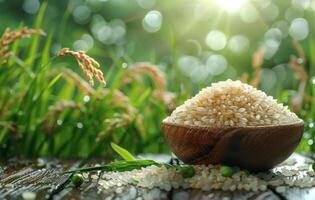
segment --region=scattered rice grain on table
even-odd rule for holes
[[[233,175],[229,177],[222,176],[220,172],[220,165],[197,165],[193,166],[196,172],[194,176],[190,178],[183,178],[179,171],[173,168],[151,166],[137,170],[122,172],[108,172],[100,173],[97,177],[94,173],[89,173],[89,177],[97,183],[99,191],[102,192],[113,190],[117,193],[127,192],[124,190],[129,187],[146,188],[152,190],[158,188],[162,190],[168,191],[172,189],[182,188],[187,189],[199,189],[205,191],[215,190],[232,191],[238,190],[253,191],[265,191],[269,187],[274,187],[279,192],[285,192],[288,187],[298,187],[302,188],[315,186],[315,175],[309,163],[309,169],[306,171],[299,171],[297,170],[299,166],[305,166],[305,162],[293,165],[287,165],[285,164],[278,167],[271,172],[262,172],[255,174],[253,174],[237,169]],[[86,177],[87,173],[83,175]]]
[[[240,127],[255,126],[278,125],[291,124],[303,121],[300,119],[284,105],[277,102],[272,96],[268,96],[263,92],[247,84],[237,81],[232,81],[231,79],[214,83],[209,87],[202,89],[198,94],[184,102],[184,104],[176,108],[171,115],[164,120],[165,122],[195,126],[210,127]]]

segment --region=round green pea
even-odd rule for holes
[[[71,177],[71,181],[74,186],[79,187],[84,181],[84,179],[82,175],[80,174],[75,174]]]
[[[179,171],[183,177],[184,178],[190,178],[194,176],[195,174],[195,170],[192,166],[186,165],[188,166],[181,166],[179,169]]]
[[[221,164],[220,171],[221,175],[225,177],[229,177],[233,175],[234,173],[234,168],[228,166],[222,165]]]

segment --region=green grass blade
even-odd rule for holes
[[[28,56],[28,60],[27,58],[26,64],[30,66],[33,66],[37,51],[38,51],[40,39],[41,36],[39,35],[34,35],[30,46],[30,50]],[[42,4],[42,5],[36,18],[35,26],[34,28],[38,29],[42,27],[43,19],[44,19],[45,13],[47,6],[48,3],[45,0]]]
[[[13,55],[18,55],[20,50],[19,46],[19,42],[21,41],[18,40],[13,44],[12,49]],[[10,59],[9,57],[8,66],[12,66],[14,63],[14,59],[11,57]],[[22,28],[24,25],[23,21],[19,26],[18,28],[20,28],[18,29]]]
[[[43,66],[49,63],[50,61],[50,52],[52,41],[53,32],[52,34],[51,32],[48,36],[47,40],[46,40],[45,44],[41,58],[41,66]]]
[[[129,152],[127,150],[112,142],[111,141],[111,146],[115,152],[119,154],[124,160],[129,161],[133,161],[137,159]]]
[[[163,165],[152,160],[134,160],[132,161],[118,161],[110,163],[105,165],[94,167],[81,168],[73,170],[66,171],[61,174],[77,172],[81,172],[98,171],[98,170],[105,171],[117,171],[122,172],[127,171],[131,171],[135,169],[139,169],[150,166],[154,165],[159,167]]]

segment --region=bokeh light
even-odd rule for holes
[[[23,4],[23,7],[24,11],[28,13],[29,14],[36,14],[38,11],[40,7],[40,3],[39,0],[25,0]]]
[[[271,3],[269,4],[265,7],[261,9],[261,11],[263,18],[267,21],[272,21],[276,19],[279,15],[279,9],[277,5],[273,3]]]
[[[287,76],[287,71],[286,64],[280,64],[276,66],[271,69],[276,73],[277,81],[282,82],[286,80]]]
[[[283,20],[279,21],[278,21],[273,24],[272,27],[279,29],[281,32],[282,38],[284,38],[288,36],[289,26],[288,22],[287,22]]]
[[[124,38],[126,34],[126,26],[124,22],[122,20],[118,19],[114,19],[107,23],[103,17],[99,15],[97,15],[93,16],[93,17],[91,29],[94,36],[95,37],[104,44],[109,45],[116,44],[120,44],[124,42]]]
[[[280,29],[276,28],[272,28],[270,29],[264,34],[264,38],[265,40],[272,39],[273,39],[280,42],[282,38],[282,31]]]
[[[264,41],[263,47],[265,51],[264,58],[268,60],[272,58],[274,56],[278,49],[280,45],[280,41],[277,40],[272,38],[269,38]]]
[[[273,70],[269,69],[264,69],[262,70],[262,74],[261,79],[262,77],[261,84],[261,88],[268,93],[272,92],[272,90],[274,87],[276,83],[277,79],[276,73]]]
[[[224,9],[229,12],[232,13],[238,11],[241,7],[246,1],[247,0],[218,0],[219,5]]]
[[[236,35],[232,37],[231,37],[228,44],[228,48],[234,53],[237,54],[241,54],[248,50],[250,43],[247,37],[242,35]]]
[[[153,10],[151,11],[149,11],[145,16],[142,22],[143,27],[145,31],[152,33],[159,31],[161,27],[162,23],[162,15],[159,11]]]
[[[85,35],[82,35],[81,39],[74,42],[73,46],[74,50],[78,51],[82,50],[83,51],[87,51],[93,47],[94,45],[94,40],[92,36],[88,34],[83,34]]]
[[[304,8],[302,9],[307,9],[310,5],[310,0],[292,0],[292,4],[297,7]]]
[[[209,32],[206,37],[206,44],[213,50],[221,50],[226,46],[227,40],[227,39],[224,33],[220,31],[216,30],[212,30],[214,31]]]
[[[258,11],[257,11],[256,7],[251,4],[245,4],[240,10],[240,17],[243,22],[248,23],[252,23],[256,21],[258,19],[259,15]]]
[[[86,24],[88,22],[91,15],[91,11],[89,7],[84,5],[79,5],[81,6],[78,6],[74,9],[72,15],[73,13],[74,20],[79,24]]]
[[[197,65],[192,71],[190,75],[191,80],[195,83],[199,83],[206,80],[207,78],[209,81],[210,76],[209,78],[209,72],[207,70],[207,66],[205,65]]]
[[[309,32],[309,28],[308,21],[303,18],[298,18],[293,20],[290,26],[289,31],[290,36],[297,40],[303,40],[308,36]]]
[[[260,8],[265,8],[269,6],[272,0],[254,0],[254,2],[258,5],[259,5]]]
[[[147,9],[151,8],[156,4],[156,0],[136,0],[139,6],[145,9]]]
[[[228,65],[228,64],[224,56],[220,55],[212,55],[207,59],[207,63],[206,61],[207,68],[210,74],[215,76],[216,75],[222,74],[226,69]]]
[[[304,16],[304,10],[302,8],[296,7],[289,7],[285,12],[285,19],[290,22],[296,18],[300,18]]]
[[[200,65],[200,60],[199,62],[198,58],[191,56],[183,56],[178,59],[178,66],[181,72],[187,76],[190,76],[191,72]]]

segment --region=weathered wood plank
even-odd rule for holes
[[[301,199],[315,199],[315,188],[307,188],[301,189],[296,187],[287,189],[285,192],[277,192],[275,186],[271,186],[267,191],[262,192],[234,191],[220,191],[216,190],[210,191],[204,191],[193,189],[174,189],[170,191],[161,190],[157,188],[151,189],[143,188],[133,185],[123,186],[105,189],[99,186],[98,179],[103,173],[98,173],[90,174],[87,180],[78,188],[73,187],[68,181],[70,175],[62,175],[61,172],[73,166],[73,162],[63,163],[52,161],[48,162],[45,168],[39,169],[32,166],[32,162],[28,161],[14,162],[0,163],[0,199],[21,199],[21,194],[26,191],[31,191],[36,193],[37,199],[45,199],[49,198],[58,200],[87,199],[163,199],[176,199],[180,200],[191,199],[195,200],[200,199],[249,199],[256,200]],[[167,162],[171,156],[156,155],[158,156],[151,155],[144,158],[157,160],[160,162]],[[290,158],[294,158],[299,163],[305,165],[306,157],[295,154]],[[279,166],[272,170],[274,174],[284,166]],[[60,191],[55,189],[59,187]]]
[[[178,189],[169,191],[161,190],[157,188],[151,189],[138,187],[131,185],[112,188],[105,189],[98,184],[99,179],[102,175],[102,173],[95,173],[86,177],[87,179],[81,187],[77,188],[70,188],[62,192],[53,198],[58,200],[85,199],[133,199],[175,199],[180,200],[191,199],[195,200],[202,199],[211,199],[215,200],[228,199],[246,199],[273,200],[277,200],[280,198],[270,190],[263,192],[233,191],[235,192],[225,191],[217,191],[219,190],[211,191],[192,190]],[[144,155],[140,157],[147,159],[152,159],[159,162],[168,162],[171,157],[167,155]]]
[[[287,188],[284,192],[278,192],[276,191],[276,187],[271,186],[269,186],[275,190],[273,191],[284,198],[284,199],[293,200],[301,199],[306,200],[314,200],[315,198],[315,188],[305,188],[291,187]],[[309,158],[295,153],[288,159],[293,159],[294,161],[292,162],[297,162],[290,168],[298,170],[297,166],[301,166],[309,164],[312,162],[313,158],[311,157]],[[275,168],[271,171],[275,172],[279,171],[283,166],[279,166]]]
[[[166,191],[158,189],[159,188],[150,189],[138,187],[132,185],[106,189],[102,188],[98,189],[96,182],[88,181],[90,182],[86,183],[79,188],[74,188],[70,189],[66,192],[64,191],[53,198],[57,200],[86,199],[94,199],[98,200],[103,199],[141,199],[150,199],[154,200],[163,199],[189,200],[190,199],[194,200],[205,199],[221,200],[224,199],[243,199],[276,200],[281,199],[270,190],[263,192],[233,191],[235,192],[223,191],[217,191],[219,190],[205,192],[200,190],[192,190],[178,189],[170,191]]]
[[[50,193],[63,184],[68,180],[69,176],[68,174],[60,174],[63,170],[68,168],[73,164],[67,163],[62,165],[54,161],[47,162],[46,167],[41,169],[34,167],[33,162],[28,161],[26,162],[14,162],[16,163],[9,162],[6,164],[7,166],[2,167],[2,170],[0,182],[0,199],[21,199],[24,192],[32,192],[36,193],[36,199],[42,199],[49,198]],[[2,162],[2,166],[5,164]]]
[[[175,190],[172,195],[171,199],[178,200],[198,200],[203,199],[203,200],[207,199],[216,200],[234,200],[232,199],[239,200],[248,200],[246,199],[255,200],[277,200],[281,199],[270,190],[268,190],[264,192],[257,192],[237,191],[232,192],[228,191],[212,191],[206,192],[198,190],[183,190],[179,189],[181,190]]]

